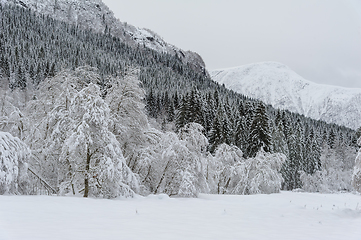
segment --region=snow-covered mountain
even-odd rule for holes
[[[280,63],[274,62],[262,62],[233,68],[213,71],[210,72],[212,79],[239,93],[243,94],[252,98],[259,99],[277,108],[283,109],[302,114],[311,118],[323,120],[329,123],[334,123],[356,129],[361,126],[361,89],[344,88],[335,86],[317,84],[310,81],[306,80],[286,66]]]
[[[23,7],[28,8],[44,15],[49,15],[55,19],[78,25],[78,26],[92,29],[98,32],[109,33],[118,37],[130,45],[135,45],[139,44],[160,52],[165,52],[173,55],[177,54],[184,62],[189,63],[198,71],[205,72],[205,64],[202,58],[197,53],[189,51],[182,50],[166,42],[158,35],[149,29],[139,28],[117,19],[112,11],[100,0],[16,0],[1,0],[0,2],[4,2],[13,3]]]

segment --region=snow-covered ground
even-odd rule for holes
[[[24,239],[29,240],[58,240],[102,239],[106,240],[117,239],[221,239],[305,239],[330,240],[334,239],[361,240],[361,195],[347,193],[337,194],[326,194],[283,192],[279,194],[242,196],[208,195],[202,195],[197,199],[169,198],[165,195],[150,196],[145,198],[108,200],[104,199],[88,199],[73,197],[30,196],[0,196],[0,240],[6,240]]]

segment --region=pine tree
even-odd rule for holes
[[[218,145],[225,142],[224,132],[223,121],[224,112],[222,106],[219,106],[215,117],[213,121],[209,136],[210,152],[214,152]]]
[[[223,142],[229,145],[230,145],[234,142],[233,139],[233,132],[231,128],[231,124],[227,115],[226,113],[223,117],[222,128]]]
[[[204,126],[204,119],[202,109],[202,103],[200,95],[200,92],[196,89],[192,89],[192,90],[189,97],[188,104],[189,110],[188,108],[189,114],[188,122],[193,122],[198,123],[203,126]]]
[[[189,122],[190,116],[190,111],[189,100],[188,102],[189,97],[188,92],[182,99],[179,107],[176,113],[176,125],[177,129],[179,129],[181,128]]]
[[[175,103],[171,102],[170,103],[167,110],[167,120],[168,122],[172,122],[174,120],[175,116],[175,111],[174,104]]]
[[[331,130],[328,137],[327,142],[327,144],[331,147],[329,148],[334,148],[335,141],[336,139],[336,134],[334,130],[332,128]]]
[[[300,181],[300,176],[299,172],[300,168],[300,162],[298,157],[297,148],[297,141],[296,134],[291,134],[288,139],[288,142],[289,156],[286,160],[282,167],[282,175],[285,180],[284,184],[283,189],[290,190],[297,188],[299,188],[301,184]]]
[[[315,171],[320,170],[321,166],[320,159],[321,153],[321,149],[319,144],[317,140],[317,134],[316,136],[313,129],[311,129],[306,139],[305,148],[305,157],[304,155],[306,165],[304,169],[304,171],[308,174],[313,174]]]
[[[235,138],[235,144],[238,148],[242,150],[242,152],[246,152],[248,146],[247,142],[248,138],[248,128],[246,124],[246,118],[243,116],[239,115],[238,119],[236,123],[237,124],[236,127],[235,135],[234,140]]]
[[[252,124],[250,130],[249,143],[250,141],[249,146],[247,152],[247,157],[254,157],[258,151],[262,148],[267,152],[271,152],[272,140],[270,134],[269,119],[268,115],[267,115],[265,106],[263,103],[259,103],[257,108],[256,109]]]
[[[272,132],[272,144],[273,144],[272,148],[273,152],[279,153],[283,153],[286,156],[290,155],[289,154],[288,145],[287,147],[287,142],[286,138],[284,134],[283,124],[281,120],[277,120],[277,116],[275,122],[276,126],[273,127]]]
[[[24,71],[23,71],[21,66],[18,67],[17,78],[18,78],[17,81],[16,87],[17,87],[23,90],[26,88],[27,84],[27,82],[25,76]]]
[[[146,101],[146,108],[148,115],[154,118],[158,117],[157,116],[156,103],[156,99],[155,97],[152,89],[151,88],[147,96]]]
[[[206,97],[206,104],[205,102],[203,111],[205,112],[205,126],[204,126],[207,133],[209,134],[216,114],[216,110],[217,108],[213,99],[211,92],[208,92],[207,96]]]

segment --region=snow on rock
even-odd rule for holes
[[[198,199],[170,198],[161,195],[131,199],[114,199],[116,200],[68,197],[34,196],[0,196],[0,240],[26,240],[30,239],[45,240],[51,239],[55,240],[104,239],[108,240],[123,239],[145,239],[149,240],[176,239],[189,239],[206,240],[219,239],[230,240],[237,239],[316,240],[359,240],[361,235],[361,196],[349,193],[329,194],[283,192],[279,194],[239,196],[233,195],[209,195],[201,194]]]
[[[183,61],[189,63],[197,70],[201,72],[205,71],[205,64],[201,57],[197,53],[189,51],[184,51],[166,42],[158,35],[149,29],[139,28],[125,22],[121,22],[115,17],[113,12],[100,0],[89,0],[85,1],[73,0],[1,0],[1,1],[13,3],[26,8],[33,10],[42,14],[49,15],[53,18],[83,27],[92,29],[97,32],[110,33],[127,43],[134,46],[138,44],[160,52],[164,52],[173,55],[177,54]]]
[[[260,63],[250,64],[234,68],[219,70],[215,70],[210,72],[212,79],[230,89],[252,98],[259,99],[276,108],[285,109],[319,120],[323,120],[329,123],[334,123],[355,129],[361,126],[361,89],[344,88],[335,86],[316,84],[303,78],[286,66],[280,63],[274,62],[262,62]]]

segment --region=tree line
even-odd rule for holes
[[[153,126],[164,132],[172,131],[177,133],[189,123],[199,123],[203,128],[202,133],[209,143],[206,150],[215,155],[218,146],[224,143],[230,146],[235,146],[241,150],[244,158],[255,158],[260,150],[271,153],[283,153],[287,158],[280,171],[284,179],[283,189],[291,189],[303,187],[302,176],[311,175],[326,168],[321,156],[331,152],[343,163],[345,172],[352,168],[351,158],[347,153],[355,155],[357,137],[352,129],[307,118],[301,115],[282,110],[277,110],[260,102],[228,90],[209,79],[206,73],[198,72],[181,60],[178,56],[154,51],[143,46],[132,47],[125,44],[119,39],[108,34],[96,33],[87,29],[57,21],[48,16],[38,15],[24,8],[1,4],[0,61],[0,75],[3,89],[9,89],[14,92],[18,91],[17,98],[25,97],[14,104],[19,111],[7,111],[2,108],[2,115],[7,117],[7,121],[1,121],[2,130],[10,129],[10,118],[18,123],[16,135],[23,140],[24,136],[20,122],[22,114],[20,110],[35,97],[40,85],[46,79],[51,79],[66,69],[76,69],[83,64],[95,68],[98,75],[95,83],[104,99],[110,90],[109,85],[111,77],[125,78],[129,69],[137,68],[141,87],[145,90],[144,100],[138,101],[145,105],[147,116],[154,120]],[[126,143],[122,147],[125,157],[131,163],[135,154],[124,150],[133,144]],[[81,76],[82,81],[87,82],[87,77]],[[133,136],[129,133],[124,133],[128,137]],[[140,117],[142,112],[138,111]]]

